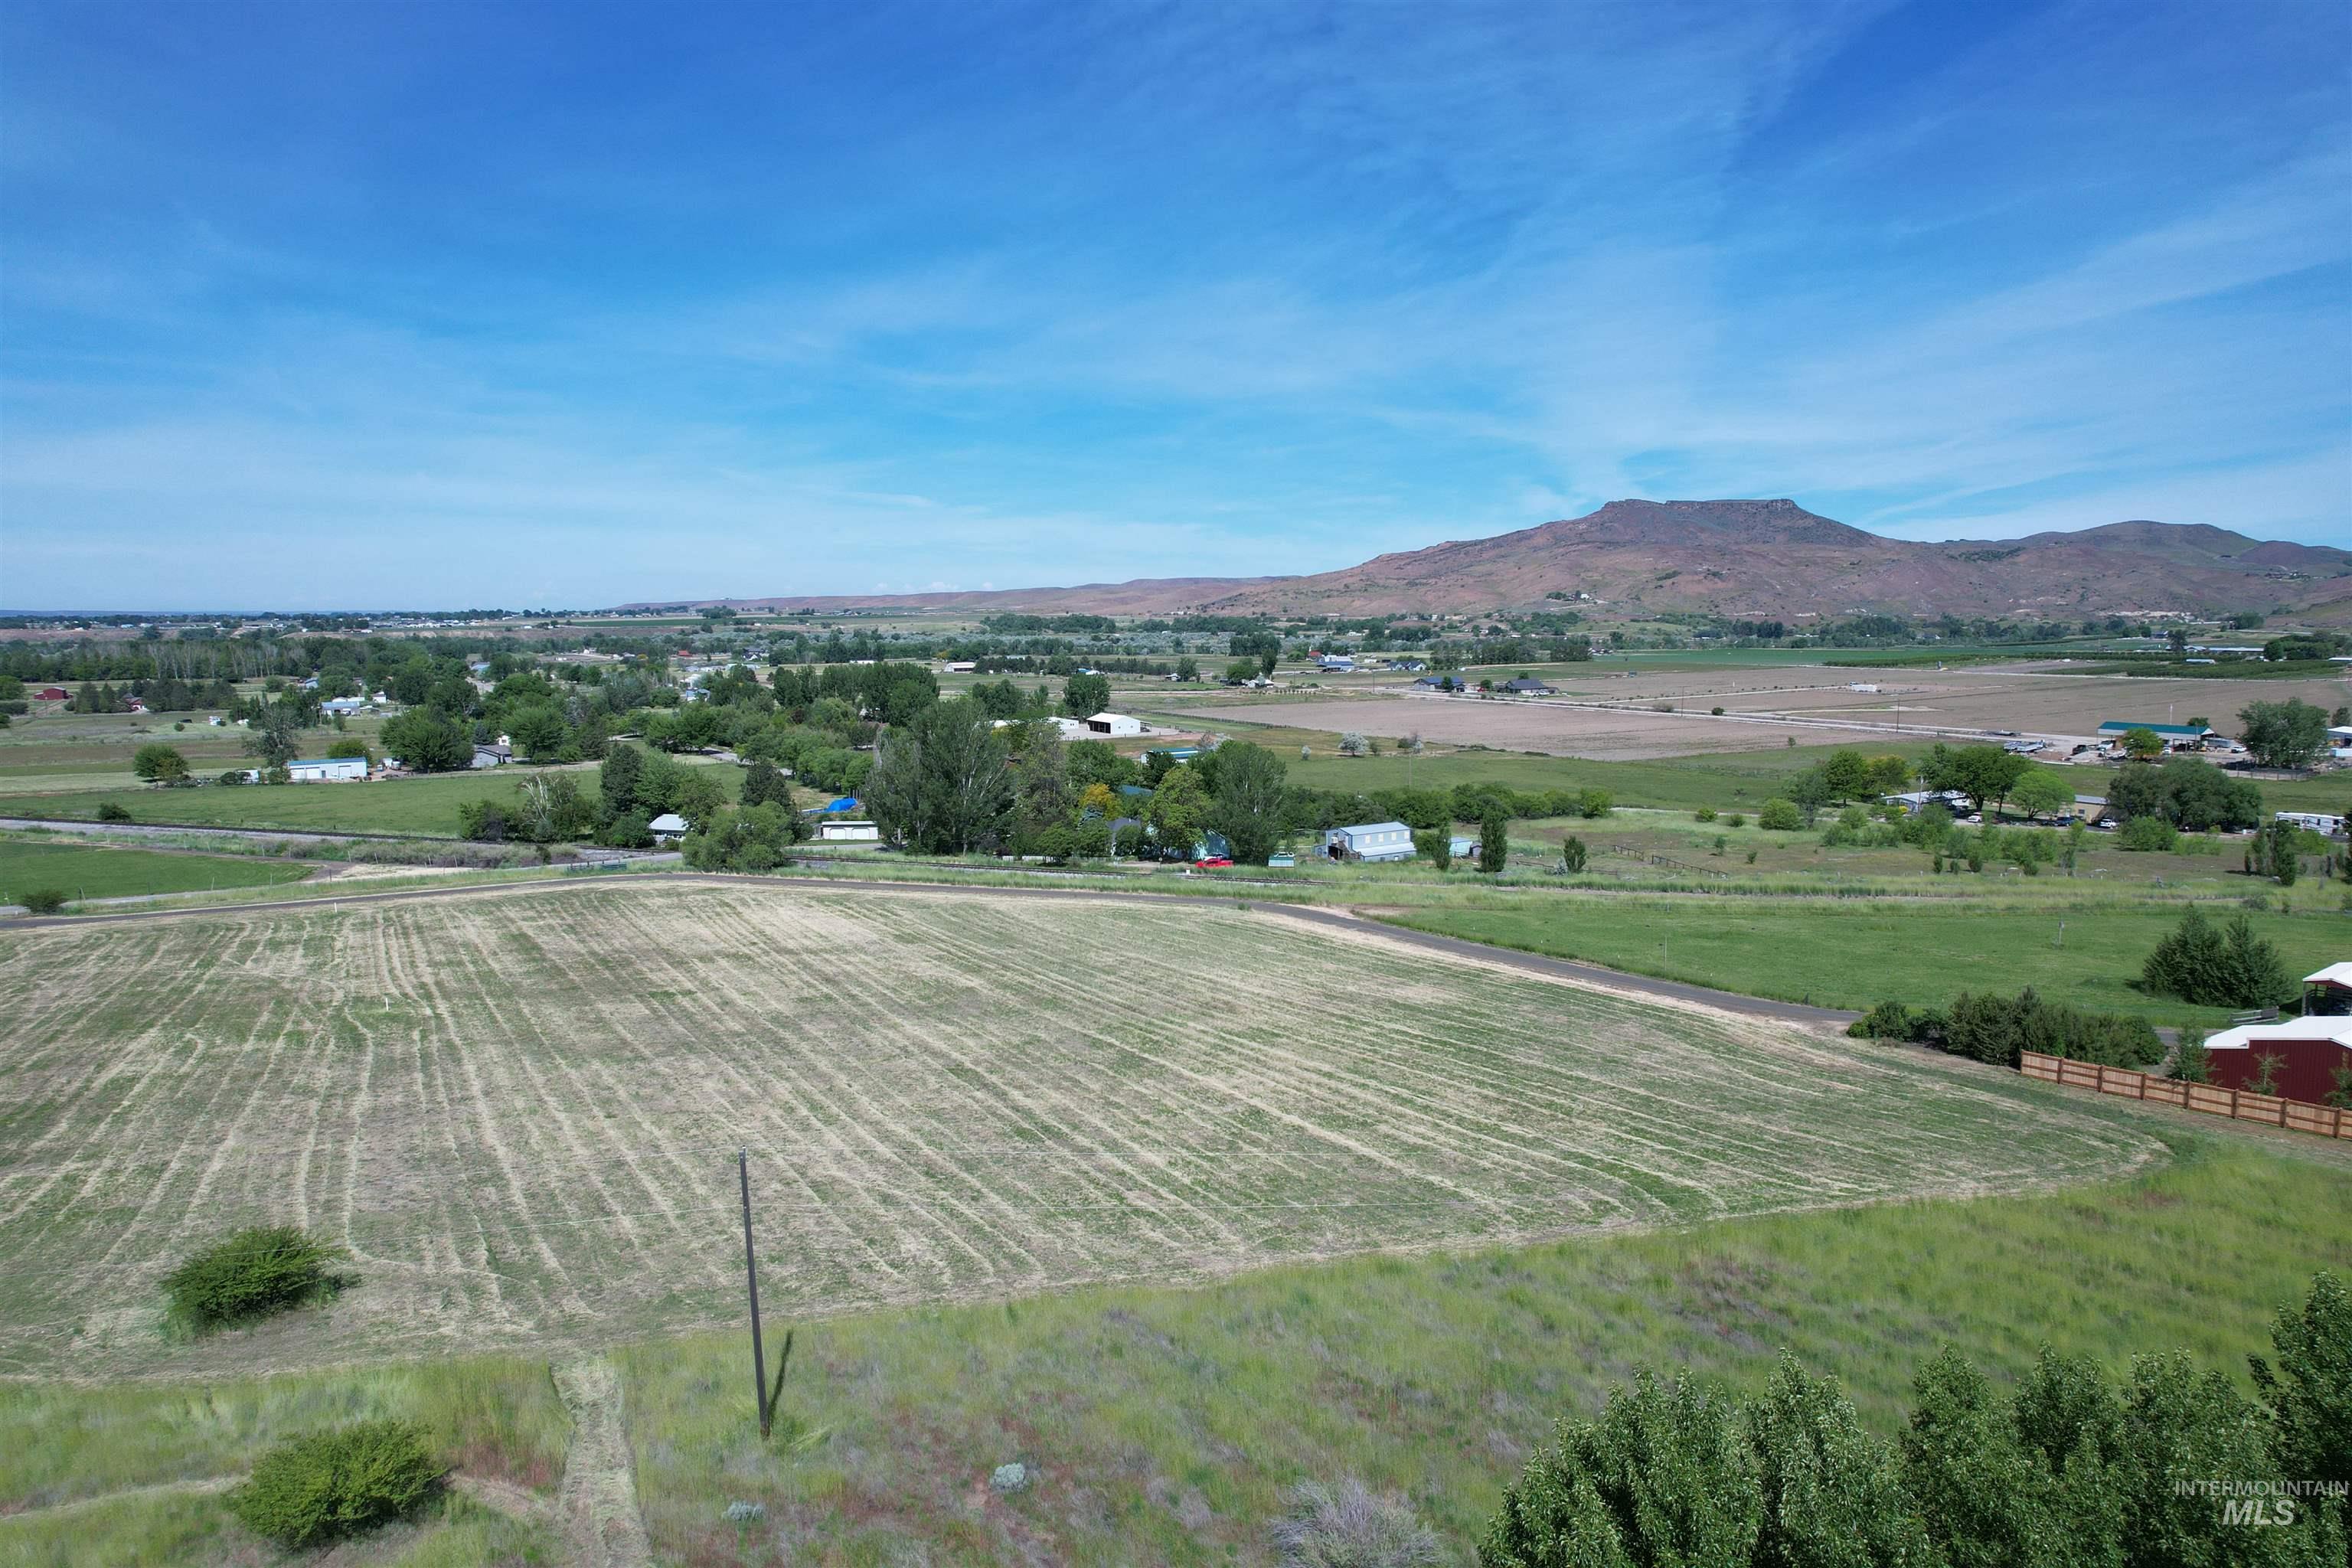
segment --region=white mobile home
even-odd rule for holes
[[[1324,831],[1320,840],[1321,853],[1332,859],[1364,862],[1376,862],[1409,859],[1415,854],[1410,827],[1400,821],[1386,822],[1336,827]]]

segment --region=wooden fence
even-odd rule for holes
[[[2021,1070],[2030,1078],[2114,1095],[2169,1104],[2194,1110],[2342,1139],[2352,1139],[2352,1113],[2332,1107],[2164,1078],[2133,1070],[2029,1052],[2021,1053]]]

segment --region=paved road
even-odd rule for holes
[[[1776,1021],[1841,1026],[1860,1016],[1853,1012],[1775,1001],[1403,928],[1338,910],[1245,896],[1234,900],[1250,908],[1310,923],[1363,931],[1432,952],[1487,961],[1549,977],[1599,984],[1670,1002],[1694,1003]],[[110,914],[13,920],[9,929],[194,919],[253,912],[450,898],[481,897],[551,889],[625,886],[600,876],[569,875],[446,888],[415,889]],[[1115,889],[992,886],[977,884],[762,878],[709,872],[653,873],[664,882],[780,889],[812,888],[864,894],[942,894],[974,897],[1144,902],[1181,906],[1221,900],[1214,894],[1193,895]]]

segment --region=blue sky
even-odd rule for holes
[[[1615,497],[1792,496],[1824,514],[1903,538],[1996,537],[2146,517],[2352,544],[2352,10],[2333,0],[2166,4],[1276,5],[58,5],[0,7],[0,604],[13,607],[540,605],[1308,571],[1580,512]]]

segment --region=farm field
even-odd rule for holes
[[[21,901],[22,895],[39,889],[57,889],[75,900],[276,885],[303,879],[314,868],[308,865],[252,858],[0,839],[0,902]]]
[[[2183,908],[2085,895],[2079,899],[1987,896],[1956,899],[1559,894],[1442,907],[1398,907],[1381,917],[1408,927],[1758,995],[1859,1011],[1883,1000],[1941,1005],[1963,991],[2014,993],[2030,984],[2047,998],[2080,1007],[2140,1016],[2157,1024],[2221,1025],[2227,1014],[2144,994],[2132,985],[2149,950],[2180,921]],[[2259,933],[2273,942],[2294,976],[2341,960],[2352,947],[2352,916],[2336,910],[2332,899],[2319,911],[2291,915],[2209,908],[2209,914],[2246,913]]]
[[[2015,1079],[1696,1010],[1683,1011],[1216,906],[1143,907],[963,896],[607,883],[409,902],[26,931],[0,980],[11,1102],[0,1133],[0,1373],[155,1373],[613,1342],[725,1321],[734,1309],[732,1153],[747,1144],[761,1184],[764,1298],[780,1316],[1017,1295],[1092,1281],[1181,1281],[1355,1251],[1493,1244],[1906,1195],[2023,1188],[2125,1172],[2159,1152],[2143,1130]],[[156,1279],[197,1237],[261,1219],[299,1222],[352,1247],[365,1283],[326,1312],[219,1340],[174,1344],[159,1336]]]
[[[1969,731],[2011,730],[2036,735],[2089,737],[2105,719],[2205,716],[2225,731],[2234,731],[2236,710],[2250,701],[2298,698],[2329,710],[2352,700],[2352,683],[2343,680],[2240,682],[2074,674],[2053,668],[1972,664],[1954,668],[1736,665],[1642,671],[1599,662],[1539,668],[1565,699],[1622,705],[1623,711],[1467,698],[1407,697],[1402,678],[1366,679],[1339,692],[1249,694],[1223,691],[1161,706],[1202,719],[1270,709],[1269,721],[1292,727],[1391,734],[1416,728],[1429,740],[1625,762],[1696,752],[1732,752],[1780,745],[1812,720],[1829,726],[1871,725],[1895,740],[1905,726]],[[1366,705],[1375,700],[1411,701],[1411,718],[1375,719]],[[1787,721],[1765,725],[1746,721],[1765,716]],[[1867,732],[1849,743],[1874,744]]]
[[[883,1310],[797,1324],[799,1343],[774,1438],[762,1446],[751,1421],[740,1332],[652,1341],[617,1349],[639,1500],[657,1561],[715,1564],[864,1562],[1268,1563],[1266,1525],[1297,1479],[1352,1476],[1406,1493],[1459,1565],[1507,1481],[1559,1414],[1587,1415],[1637,1364],[1687,1364],[1701,1377],[1755,1391],[1785,1344],[1811,1370],[1839,1374],[1872,1428],[1891,1435],[1920,1361],[1949,1341],[2006,1384],[2028,1368],[2041,1342],[2119,1366],[2132,1353],[2183,1349],[2246,1390],[2245,1354],[2267,1350],[2268,1314],[2321,1268],[2352,1268],[2352,1152],[2221,1123],[2202,1131],[2111,1100],[2168,1144],[2167,1158],[2129,1176],[2035,1195],[1922,1201],[1748,1217],[1507,1249],[1362,1258],[1268,1269],[1190,1289],[1100,1286],[1010,1303]],[[565,1424],[542,1359],[457,1357],[274,1376],[72,1384],[0,1382],[0,1559],[58,1563],[255,1560],[214,1496],[163,1492],[49,1512],[61,1501],[234,1475],[269,1440],[357,1415],[421,1419],[465,1467],[544,1496],[562,1462]],[[512,1560],[518,1527],[478,1517],[427,1524],[415,1538],[419,1560],[449,1565]],[[1039,1474],[1030,1493],[998,1499],[983,1486],[991,1467],[1015,1458]],[[740,1532],[719,1516],[736,1500],[765,1505],[765,1525]]]
[[[1603,761],[1639,761],[1700,752],[1743,752],[1785,747],[1788,735],[1821,741],[1841,732],[1827,728],[1727,721],[1696,714],[1578,708],[1514,700],[1397,695],[1222,705],[1175,703],[1163,710],[1193,723],[1213,723],[1224,717],[1265,717],[1288,728],[1396,736],[1418,730],[1426,742],[1546,752]]]

